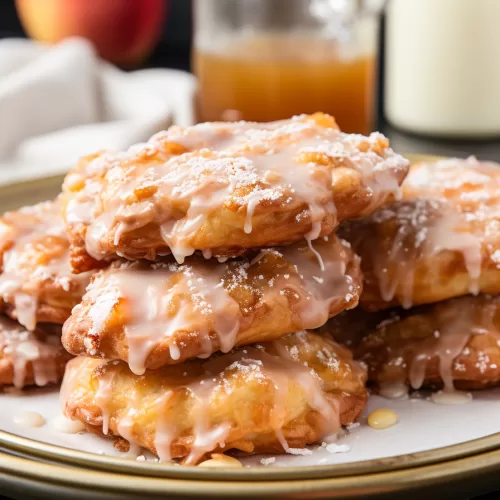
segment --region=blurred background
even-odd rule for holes
[[[0,171],[25,172],[25,176],[39,174],[41,162],[48,174],[65,170],[81,154],[92,149],[126,147],[173,123],[188,124],[201,121],[245,119],[267,121],[320,110],[333,114],[344,131],[365,134],[378,129],[388,136],[394,148],[400,152],[455,156],[475,155],[482,159],[500,159],[500,43],[496,28],[500,13],[499,0],[251,0],[51,0],[1,0],[0,13]]]
[[[305,112],[324,111],[333,114],[346,132],[367,133],[377,129],[387,135],[398,152],[465,157],[472,154],[482,159],[500,160],[500,38],[498,34],[500,0],[167,0],[0,0],[0,183],[66,172],[80,155],[102,148],[125,148],[176,122],[185,125],[204,120],[274,120]]]

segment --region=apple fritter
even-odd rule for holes
[[[500,294],[500,165],[478,161],[473,158],[466,160],[456,159],[413,165],[403,185],[403,200],[382,208],[370,216],[356,221],[349,221],[342,226],[340,234],[353,244],[353,248],[361,257],[365,283],[363,295],[360,301],[361,307],[372,311],[399,305],[408,308],[414,305],[431,303],[468,294],[487,293]]]
[[[62,324],[69,316],[73,307],[80,301],[90,280],[90,273],[75,275],[71,272],[69,258],[69,244],[61,214],[61,203],[57,200],[42,203],[4,214],[0,221],[0,309],[30,330],[34,330],[38,322],[58,323]]]
[[[123,361],[107,362],[89,358],[77,358],[69,363],[61,391],[62,406],[67,417],[83,422],[89,431],[110,436],[120,450],[136,451],[142,446],[158,455],[161,460],[180,459],[187,464],[196,464],[212,451],[239,450],[246,453],[273,452],[300,452],[302,448],[338,431],[341,425],[353,423],[363,410],[367,398],[365,369],[353,360],[351,352],[326,337],[305,331],[285,336],[275,341],[249,347],[240,347],[227,354],[213,356],[207,361],[198,359],[176,366],[165,366],[157,370],[147,370],[143,376],[134,375]]]
[[[358,322],[354,332],[352,345],[356,358],[368,364],[369,381],[374,382],[382,388],[403,384],[415,389],[423,387],[442,387],[449,392],[455,389],[474,389],[498,385],[500,381],[500,297],[480,295],[456,298],[435,304],[416,307],[408,311],[400,309],[385,312],[385,318],[381,319],[382,313],[368,313],[359,309],[345,315],[342,322],[331,322],[325,327],[336,339],[341,337],[345,341],[349,334],[350,316],[356,314]],[[359,336],[363,320],[365,325],[364,336]]]
[[[157,368],[165,364],[177,364],[194,357],[206,357],[219,350],[227,352],[235,346],[267,341],[301,329],[319,328],[332,316],[357,305],[362,283],[359,260],[346,243],[332,235],[316,241],[313,250],[305,242],[285,247],[268,249],[222,263],[193,256],[181,265],[172,260],[168,263],[152,263],[145,261],[114,263],[107,269],[96,274],[81,303],[75,307],[63,330],[63,344],[70,353],[111,360],[118,359],[127,361],[133,373],[142,374],[146,368]]]
[[[60,328],[53,325],[42,325],[32,332],[28,331],[16,322],[0,314],[0,387],[13,386],[19,389],[29,386],[43,386],[58,383],[62,380],[66,362],[72,358],[63,348],[61,343]]]
[[[153,137],[148,143],[118,154],[104,153],[85,158],[68,175],[64,183],[64,213],[71,245],[71,262],[75,272],[81,272],[118,258],[154,260],[171,252],[179,263],[196,251],[202,251],[205,256],[232,257],[242,254],[248,249],[289,244],[304,239],[313,240],[331,233],[341,220],[368,214],[399,193],[399,187],[407,172],[409,162],[389,149],[388,139],[375,132],[368,137],[341,133],[331,116],[318,113],[281,121],[261,124],[247,122],[202,124],[187,128],[174,127]]]

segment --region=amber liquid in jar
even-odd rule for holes
[[[294,115],[319,111],[332,114],[343,131],[350,133],[368,133],[373,130],[374,120],[375,73],[376,66],[375,55],[347,55],[344,49],[330,40],[318,40],[295,37],[269,37],[238,43],[221,53],[196,49],[194,53],[194,69],[198,77],[197,117],[199,121],[246,120],[262,122],[288,118]]]

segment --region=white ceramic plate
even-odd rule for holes
[[[391,400],[376,396],[371,396],[359,425],[350,429],[327,448],[317,445],[309,447],[311,454],[303,456],[287,455],[275,455],[275,460],[264,460],[265,466],[305,466],[347,463],[416,453],[461,443],[500,432],[500,389],[475,392],[472,402],[455,405],[439,405],[429,401],[426,393],[416,393],[408,400]],[[57,390],[42,390],[30,390],[23,394],[4,393],[0,395],[0,429],[17,435],[46,443],[98,454],[135,459],[115,450],[110,440],[86,433],[65,434],[55,428],[54,421],[60,414],[60,410]],[[398,414],[399,422],[393,427],[383,430],[371,429],[366,422],[368,413],[378,408],[390,408]],[[39,428],[26,427],[15,423],[15,416],[26,411],[36,411],[44,417],[46,424]],[[274,457],[270,455],[250,457],[242,460],[245,465],[262,466],[261,459]],[[145,453],[147,460],[154,460],[152,456]]]

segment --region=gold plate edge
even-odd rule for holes
[[[314,478],[331,478],[359,476],[420,467],[456,460],[500,449],[500,433],[444,447],[407,454],[383,458],[340,464],[310,466],[304,467],[255,467],[223,470],[173,466],[168,464],[140,462],[109,456],[95,454],[49,444],[16,435],[0,430],[0,446],[7,452],[13,452],[29,458],[36,458],[73,466],[141,476],[197,480],[210,479],[216,481],[225,481],[298,480]]]
[[[328,498],[345,498],[383,496],[400,492],[410,493],[431,487],[434,495],[439,491],[446,491],[449,497],[451,483],[455,492],[459,487],[462,495],[495,483],[500,459],[500,449],[491,452],[440,464],[403,470],[369,474],[355,478],[351,476],[338,478],[308,479],[299,481],[225,482],[214,482],[210,477],[204,480],[196,481],[178,479],[148,478],[75,468],[31,461],[24,458],[6,455],[0,452],[0,475],[7,484],[16,484],[18,488],[29,488],[33,483],[38,492],[41,487],[55,493],[56,487],[81,492],[85,491],[86,498],[104,495],[108,498],[113,494],[121,498],[152,498],[156,497],[183,498],[198,495],[205,497],[228,498],[293,498],[320,498],[328,494]]]

